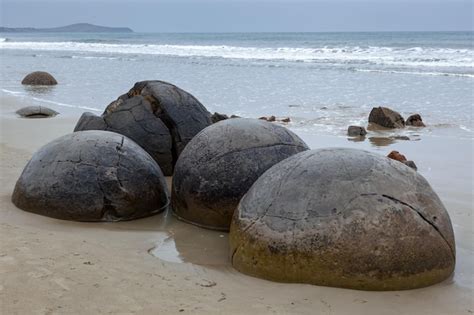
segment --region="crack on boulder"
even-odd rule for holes
[[[421,218],[433,228],[434,228],[448,246],[452,255],[453,259],[454,261],[455,259],[455,252],[451,245],[436,225],[426,218],[425,215],[420,212],[420,211],[409,204],[394,197],[388,195],[382,194],[381,196],[388,199],[400,204],[404,205],[416,212]]]

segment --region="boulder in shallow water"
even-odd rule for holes
[[[213,123],[220,122],[218,121],[229,119],[229,117],[225,114],[220,114],[222,113],[214,112],[216,113],[212,114],[211,119]]]
[[[128,93],[121,96],[109,105],[101,116],[94,117],[92,113],[87,113],[82,116],[73,131],[90,130],[108,130],[122,134],[133,140],[145,149],[158,163],[166,176],[172,175],[175,162],[188,142],[200,131],[212,123],[210,114],[205,108],[195,97],[183,90],[169,83],[161,81],[143,81],[137,83]]]
[[[24,85],[56,85],[57,83],[56,79],[50,74],[46,72],[41,71],[37,71],[29,74],[23,79],[21,83]]]
[[[240,200],[257,178],[269,168],[275,164],[297,153],[308,149],[307,145],[297,136],[286,128],[260,120],[240,118],[242,119],[230,119],[219,122],[205,129],[193,139],[189,143],[178,160],[173,178],[172,193],[172,209],[179,218],[196,225],[208,228],[228,231],[232,215]]]
[[[398,112],[394,111],[389,108],[385,107],[374,107],[371,111],[369,117],[369,122],[386,128],[401,128],[405,127],[405,122],[402,116]]]
[[[410,116],[409,116],[406,121],[406,125],[408,126],[421,127],[425,127],[425,125],[422,120],[421,116],[419,114],[415,114]]]
[[[48,118],[53,117],[59,114],[59,113],[47,107],[41,106],[28,106],[20,109],[16,111],[17,114],[22,117],[27,118]]]
[[[362,137],[366,135],[367,133],[366,129],[364,127],[358,126],[349,126],[348,129],[348,136],[355,137]]]
[[[79,221],[112,221],[129,220],[149,216],[168,209],[169,195],[164,177],[159,167],[149,154],[131,140],[120,134],[104,131],[84,131],[66,135],[51,142],[38,150],[27,164],[15,186],[12,198],[13,203],[21,209],[42,215],[60,219]]]
[[[398,162],[376,154],[361,150],[332,148],[301,152],[273,166],[258,179],[243,198],[234,214],[230,231],[230,254],[232,265],[238,270],[246,274],[275,281],[302,283],[367,290],[398,290],[424,287],[444,280],[452,274],[455,264],[455,244],[453,231],[449,216],[441,201],[425,179],[416,172]]]

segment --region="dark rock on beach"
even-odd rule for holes
[[[22,117],[27,118],[48,118],[53,117],[59,114],[59,113],[47,107],[41,106],[28,106],[20,109],[16,111],[17,114]]]
[[[269,117],[263,116],[264,117],[259,117],[260,120],[264,120],[270,122],[274,122],[276,121],[276,117],[272,115],[273,116],[267,116]]]
[[[21,209],[42,215],[60,219],[80,221],[112,221],[129,220],[149,216],[168,209],[169,196],[164,176],[155,161],[138,145],[123,135],[105,131],[84,131],[66,135],[51,142],[37,151],[26,166],[16,184],[12,198],[13,203]]]
[[[211,119],[213,123],[215,123],[222,120],[229,119],[229,117],[225,114],[223,114],[215,112],[216,113],[212,114]]]
[[[417,167],[415,163],[413,162],[415,161],[409,160],[402,162],[409,167],[415,170],[416,172],[417,168]]]
[[[178,160],[173,178],[172,193],[172,207],[175,214],[181,219],[202,227],[221,230],[228,230],[230,225],[231,217],[241,198],[260,175],[273,165],[299,152],[308,150],[307,145],[295,134],[282,126],[255,119],[225,119],[205,129],[193,139],[189,143]]]
[[[422,120],[421,116],[419,114],[415,114],[410,116],[409,116],[406,121],[406,125],[408,126],[421,127],[425,127],[425,125]]]
[[[407,161],[406,157],[402,154],[401,154],[397,151],[392,151],[386,156],[389,158],[400,162],[404,162]]]
[[[349,126],[348,129],[348,136],[355,137],[362,137],[366,135],[367,133],[367,132],[364,127],[358,126]]]
[[[37,71],[29,74],[23,79],[21,83],[24,85],[56,85],[57,83],[56,79],[50,74],[46,72],[41,71]]]
[[[248,275],[275,281],[310,284],[366,290],[399,290],[423,287],[442,281],[451,275],[455,266],[455,241],[450,218],[440,199],[422,176],[398,162],[376,154],[361,150],[332,148],[308,151],[297,154],[273,166],[258,179],[243,198],[234,214],[229,236],[231,262],[236,269]]]
[[[402,116],[397,112],[390,109],[386,107],[374,107],[371,111],[369,117],[369,122],[386,128],[401,128],[405,127],[405,122]]]
[[[136,83],[130,91],[111,103],[100,117],[86,112],[78,122],[74,131],[89,130],[109,130],[125,135],[140,145],[157,161],[166,176],[172,175],[175,162],[188,142],[199,132],[206,127],[212,124],[211,115],[206,109],[195,97],[183,90],[169,83],[161,81],[144,81]]]

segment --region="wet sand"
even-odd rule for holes
[[[51,140],[71,131],[80,113],[71,112],[51,119],[19,119],[13,112],[24,104],[10,97],[1,97],[0,102],[0,178],[0,314],[172,314],[176,313],[239,314],[472,314],[474,310],[473,290],[474,284],[473,171],[473,141],[425,136],[417,141],[396,141],[387,146],[380,146],[377,140],[354,142],[342,137],[299,134],[313,148],[332,146],[361,148],[386,154],[391,150],[398,150],[417,163],[420,172],[428,179],[443,201],[452,219],[456,237],[457,263],[454,277],[436,285],[418,290],[386,292],[368,292],[308,285],[275,283],[246,276],[232,269],[228,259],[227,233],[204,230],[178,221],[169,213],[130,222],[110,223],[76,223],[47,218],[19,210],[9,201],[16,180],[34,151]]]

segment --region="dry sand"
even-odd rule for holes
[[[19,210],[9,201],[16,180],[34,151],[51,140],[72,130],[79,113],[73,113],[50,119],[19,119],[13,112],[22,105],[18,101],[5,96],[0,99],[0,154],[1,158],[0,219],[0,314],[200,314],[442,314],[472,314],[474,310],[473,292],[474,242],[472,210],[472,140],[424,138],[418,142],[406,141],[394,147],[375,147],[368,141],[361,143],[349,142],[346,138],[302,136],[312,148],[324,146],[349,146],[379,151],[384,154],[393,149],[397,149],[416,161],[422,174],[430,181],[448,209],[455,229],[457,245],[457,267],[453,277],[437,285],[417,290],[389,292],[368,292],[308,285],[275,283],[246,276],[232,269],[227,256],[227,234],[205,230],[178,221],[169,214],[161,214],[153,217],[130,222],[112,223],[77,223],[46,218]]]

